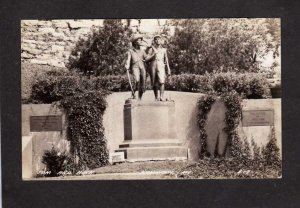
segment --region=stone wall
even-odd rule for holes
[[[49,21],[41,20],[21,20],[21,60],[30,62],[31,63],[60,67],[64,67],[68,60],[71,51],[80,37],[82,38],[86,38],[91,29],[103,26],[103,20],[53,20]],[[154,20],[149,19],[139,20],[133,19],[128,22],[127,20],[123,20],[124,24],[128,24],[134,32],[150,35],[157,32],[161,31],[167,20]]]
[[[103,24],[103,20],[54,20],[50,21],[28,20],[22,20],[21,23],[21,60],[27,60],[32,63],[62,67],[64,67],[67,60],[68,60],[71,50],[79,39],[79,37],[85,38],[92,27],[101,27]]]

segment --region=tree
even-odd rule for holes
[[[186,73],[191,73],[202,74],[206,72],[221,71],[237,71],[241,72],[245,71],[256,72],[261,69],[259,59],[263,58],[270,50],[275,51],[277,46],[274,42],[278,42],[278,27],[277,23],[264,19],[185,19],[183,20],[174,20],[172,25],[176,27],[174,36],[169,38],[169,50],[170,64],[175,74]]]
[[[86,40],[84,39],[80,39],[71,53],[69,60],[68,68],[71,70],[76,69],[86,74],[90,72],[96,76],[103,75],[112,75],[116,74],[125,73],[124,64],[125,59],[129,44],[129,38],[132,32],[128,26],[128,20],[124,25],[122,20],[110,19],[108,20],[104,20],[104,24],[102,28],[97,29],[93,29],[91,33]]]

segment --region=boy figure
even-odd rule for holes
[[[133,98],[134,100],[136,97],[134,92],[138,91],[138,100],[141,100],[142,98],[143,93],[145,92],[146,76],[145,64],[144,63],[146,60],[147,56],[145,51],[141,48],[143,39],[144,38],[140,35],[136,35],[136,36],[132,38],[131,42],[132,42],[133,49],[131,49],[127,52],[128,56],[125,66],[126,70],[130,69],[133,75],[135,81],[135,85],[133,88],[134,93]]]
[[[167,67],[167,73],[168,77],[171,73],[171,71],[169,65],[167,54],[167,49],[163,48],[162,45],[162,41],[161,36],[157,35],[155,36],[154,37],[154,45],[149,49],[148,54],[148,59],[150,60],[149,71],[150,76],[151,80],[151,84],[152,84],[155,97],[155,101],[163,101],[164,99],[164,87],[166,76],[165,67]],[[160,91],[160,96],[158,99],[158,88]]]

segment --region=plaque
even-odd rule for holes
[[[30,131],[32,132],[51,131],[62,131],[62,116],[60,115],[53,115],[49,116],[30,116]]]
[[[245,126],[273,126],[274,124],[274,111],[272,110],[246,110],[242,112],[242,125]]]

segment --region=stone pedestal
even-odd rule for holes
[[[124,107],[124,139],[123,143],[119,145],[119,149],[115,152],[124,152],[125,158],[129,161],[161,160],[172,159],[187,159],[187,148],[181,146],[181,144],[177,138],[176,131],[175,102],[149,102],[133,100],[126,100]]]

